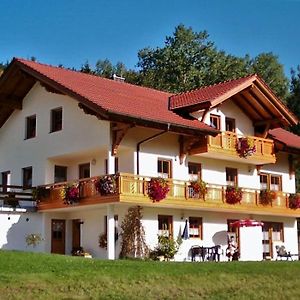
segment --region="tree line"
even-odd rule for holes
[[[84,62],[79,71],[107,78],[112,78],[113,74],[123,77],[130,83],[144,86],[175,93],[182,92],[245,76],[251,74],[255,73],[259,74],[275,93],[289,108],[300,120],[300,67],[291,70],[291,78],[290,82],[284,73],[283,65],[279,61],[278,57],[271,52],[259,54],[252,58],[248,55],[241,57],[230,54],[218,49],[213,41],[209,40],[209,35],[207,31],[196,32],[191,27],[187,27],[181,24],[176,27],[172,35],[166,37],[163,46],[154,48],[147,47],[138,51],[138,55],[137,69],[128,69],[122,61],[114,64],[108,59],[100,59],[96,62],[95,66],[91,66],[88,61]],[[300,126],[299,124],[289,129],[300,136]],[[0,63],[0,72],[6,68],[9,63]],[[299,182],[298,186],[300,190],[300,169],[298,173]],[[31,60],[37,60],[33,56]]]

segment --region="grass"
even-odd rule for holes
[[[128,260],[111,261],[64,256],[0,250],[0,299],[232,299],[300,299],[300,262],[288,262],[284,261],[270,262],[190,263],[159,262]]]

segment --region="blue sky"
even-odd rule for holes
[[[195,31],[207,30],[217,47],[229,53],[240,56],[248,54],[252,57],[262,52],[272,52],[278,56],[288,76],[290,68],[300,65],[300,23],[299,19],[300,11],[300,0],[158,0],[105,0],[51,0],[47,1],[33,0],[28,1],[20,0],[0,0],[1,21],[0,30],[0,62],[5,62],[15,56],[24,58],[37,57],[38,61],[55,65],[62,64],[67,67],[79,68],[87,60],[93,65],[99,59],[109,58],[113,63],[121,61],[127,66],[133,68],[137,62],[137,51],[147,46],[155,47],[163,45],[165,37],[173,33],[175,26],[181,23],[187,26],[191,26]]]

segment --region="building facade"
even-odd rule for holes
[[[114,259],[119,256],[121,242],[120,226],[129,208],[137,205],[142,207],[146,243],[153,249],[157,244],[159,234],[166,234],[175,238],[181,235],[187,223],[189,236],[184,240],[175,259],[180,260],[191,260],[191,246],[213,247],[219,244],[225,252],[228,234],[233,235],[239,245],[241,237],[239,228],[230,226],[235,220],[252,219],[263,222],[261,233],[261,258],[276,258],[275,245],[283,243],[290,252],[298,253],[297,219],[300,211],[290,204],[295,193],[295,172],[300,152],[300,138],[283,129],[298,123],[297,119],[258,76],[254,75],[177,95],[136,86],[15,58],[0,79],[0,170],[1,174],[0,215],[0,248],[39,251],[66,254],[71,254],[72,250],[81,246],[94,257]],[[150,179],[159,177],[166,178],[170,190],[162,201],[153,201],[148,194]],[[27,245],[25,239],[26,235],[39,233],[44,240],[34,248]],[[78,193],[79,201],[70,201],[65,197],[68,186]],[[233,204],[227,199],[240,188],[241,200]],[[195,189],[194,182],[203,182],[207,185],[203,195]],[[99,236],[107,233],[107,249],[99,247]],[[113,189],[103,193],[97,184],[110,184],[113,179]],[[43,187],[38,189],[44,195],[32,195],[32,187]]]

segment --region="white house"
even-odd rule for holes
[[[184,226],[188,224],[188,238],[183,241],[176,259],[187,260],[191,258],[190,247],[197,245],[208,247],[220,245],[224,250],[227,246],[227,232],[234,236],[244,256],[247,251],[259,253],[256,258],[275,258],[274,245],[282,242],[292,253],[298,253],[298,235],[297,220],[300,216],[299,209],[291,209],[291,197],[295,192],[295,179],[294,170],[300,154],[300,138],[283,129],[298,123],[297,119],[257,75],[250,76],[176,95],[21,59],[14,59],[0,78],[0,170],[1,174],[0,197],[0,248],[41,251],[54,253],[71,254],[72,249],[81,246],[94,257],[114,259],[119,257],[120,237],[115,243],[115,236],[129,207],[140,205],[142,209],[146,243],[153,249],[157,243],[158,235],[163,230],[175,238],[183,232]],[[245,239],[239,227],[232,227],[231,223],[243,219],[254,219],[265,224],[256,231],[255,249],[242,249],[242,244]],[[148,182],[153,177],[167,177],[170,190],[162,201],[154,202],[148,196]],[[106,174],[116,174],[115,190],[105,195],[96,188],[95,182]],[[63,201],[62,192],[67,184],[80,184],[80,200],[76,205]],[[25,243],[25,236],[32,233],[40,233],[44,239],[34,250]],[[242,191],[242,201],[230,205],[228,186],[239,187]],[[32,200],[31,187],[46,186],[45,193],[38,204]],[[191,183],[201,179],[208,185],[203,198],[195,189]],[[107,250],[99,247],[99,236],[107,231]],[[263,200],[261,190],[274,191],[271,201]]]

